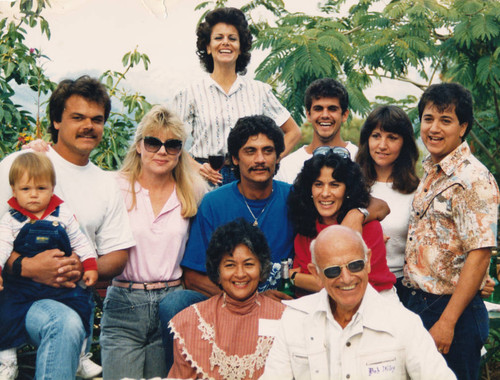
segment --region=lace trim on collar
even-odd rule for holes
[[[212,347],[212,351],[209,360],[212,371],[216,365],[220,368],[218,370],[223,379],[230,379],[239,380],[253,376],[255,370],[261,368],[265,365],[266,359],[273,343],[274,337],[266,336],[259,336],[257,343],[255,352],[241,357],[237,355],[227,355],[225,351],[220,348],[215,341],[215,331],[213,327],[204,320],[195,304],[193,306],[198,317],[199,323],[198,328],[202,333],[202,339],[206,340]],[[248,371],[248,377],[246,374]]]

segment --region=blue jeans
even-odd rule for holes
[[[85,331],[81,319],[76,312],[67,306],[59,302],[52,300],[41,300],[33,303],[26,316],[25,325],[32,344],[38,346],[36,364],[36,379],[41,380],[47,380],[74,379],[78,367],[80,354],[85,336]]]
[[[168,294],[180,293],[182,286],[153,290],[130,289],[112,286],[108,288],[106,297],[104,301],[100,340],[103,371],[103,379],[141,378],[166,377],[168,372],[165,361],[165,355],[162,342],[162,334],[158,310],[160,301]]]
[[[165,358],[168,372],[173,364],[173,336],[168,327],[169,321],[178,313],[193,304],[206,300],[206,296],[198,292],[191,290],[183,290],[168,295],[160,302],[159,309],[162,331],[163,344],[165,352]]]
[[[453,340],[448,354],[443,355],[447,363],[459,380],[474,379],[478,379],[480,366],[480,352],[482,347],[488,336],[489,326],[488,314],[483,301],[478,294],[476,295],[459,318],[455,327]],[[435,324],[442,314],[452,296],[446,295],[440,296],[427,293],[420,290],[412,289],[410,292],[407,305],[408,309],[418,314],[421,318],[426,329],[428,330]]]

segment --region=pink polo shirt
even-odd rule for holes
[[[179,279],[182,274],[180,263],[184,253],[189,231],[189,219],[181,217],[181,206],[175,189],[159,214],[155,218],[148,191],[136,183],[136,207],[129,211],[132,199],[129,189],[129,182],[117,174],[116,178],[125,200],[136,245],[129,249],[129,258],[123,273],[115,278],[119,280],[138,282],[150,282],[167,281]]]

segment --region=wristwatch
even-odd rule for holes
[[[290,277],[290,278],[292,285],[296,286],[295,285],[295,276],[296,276],[298,272],[293,272],[291,276]]]
[[[21,277],[22,267],[22,260],[26,257],[22,256],[20,256],[13,262],[12,267],[12,274],[17,277]]]
[[[363,208],[360,207],[356,209],[361,212],[364,216],[363,223],[365,222],[369,215],[369,211],[365,208]]]

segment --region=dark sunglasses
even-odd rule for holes
[[[172,155],[177,154],[181,151],[182,147],[182,141],[177,139],[170,139],[163,142],[159,139],[151,136],[147,136],[143,138],[145,150],[149,152],[154,153],[158,152],[163,145],[167,153]]]
[[[328,146],[320,146],[313,151],[313,156],[333,154],[335,154],[343,158],[347,158],[350,159],[350,153],[346,148],[337,146],[332,147]]]
[[[343,268],[347,268],[351,273],[355,273],[359,272],[363,270],[365,266],[365,260],[361,259],[359,259],[350,262],[344,265],[336,265],[328,267],[323,270],[324,275],[328,278],[330,279],[334,279],[340,276],[342,269]]]

